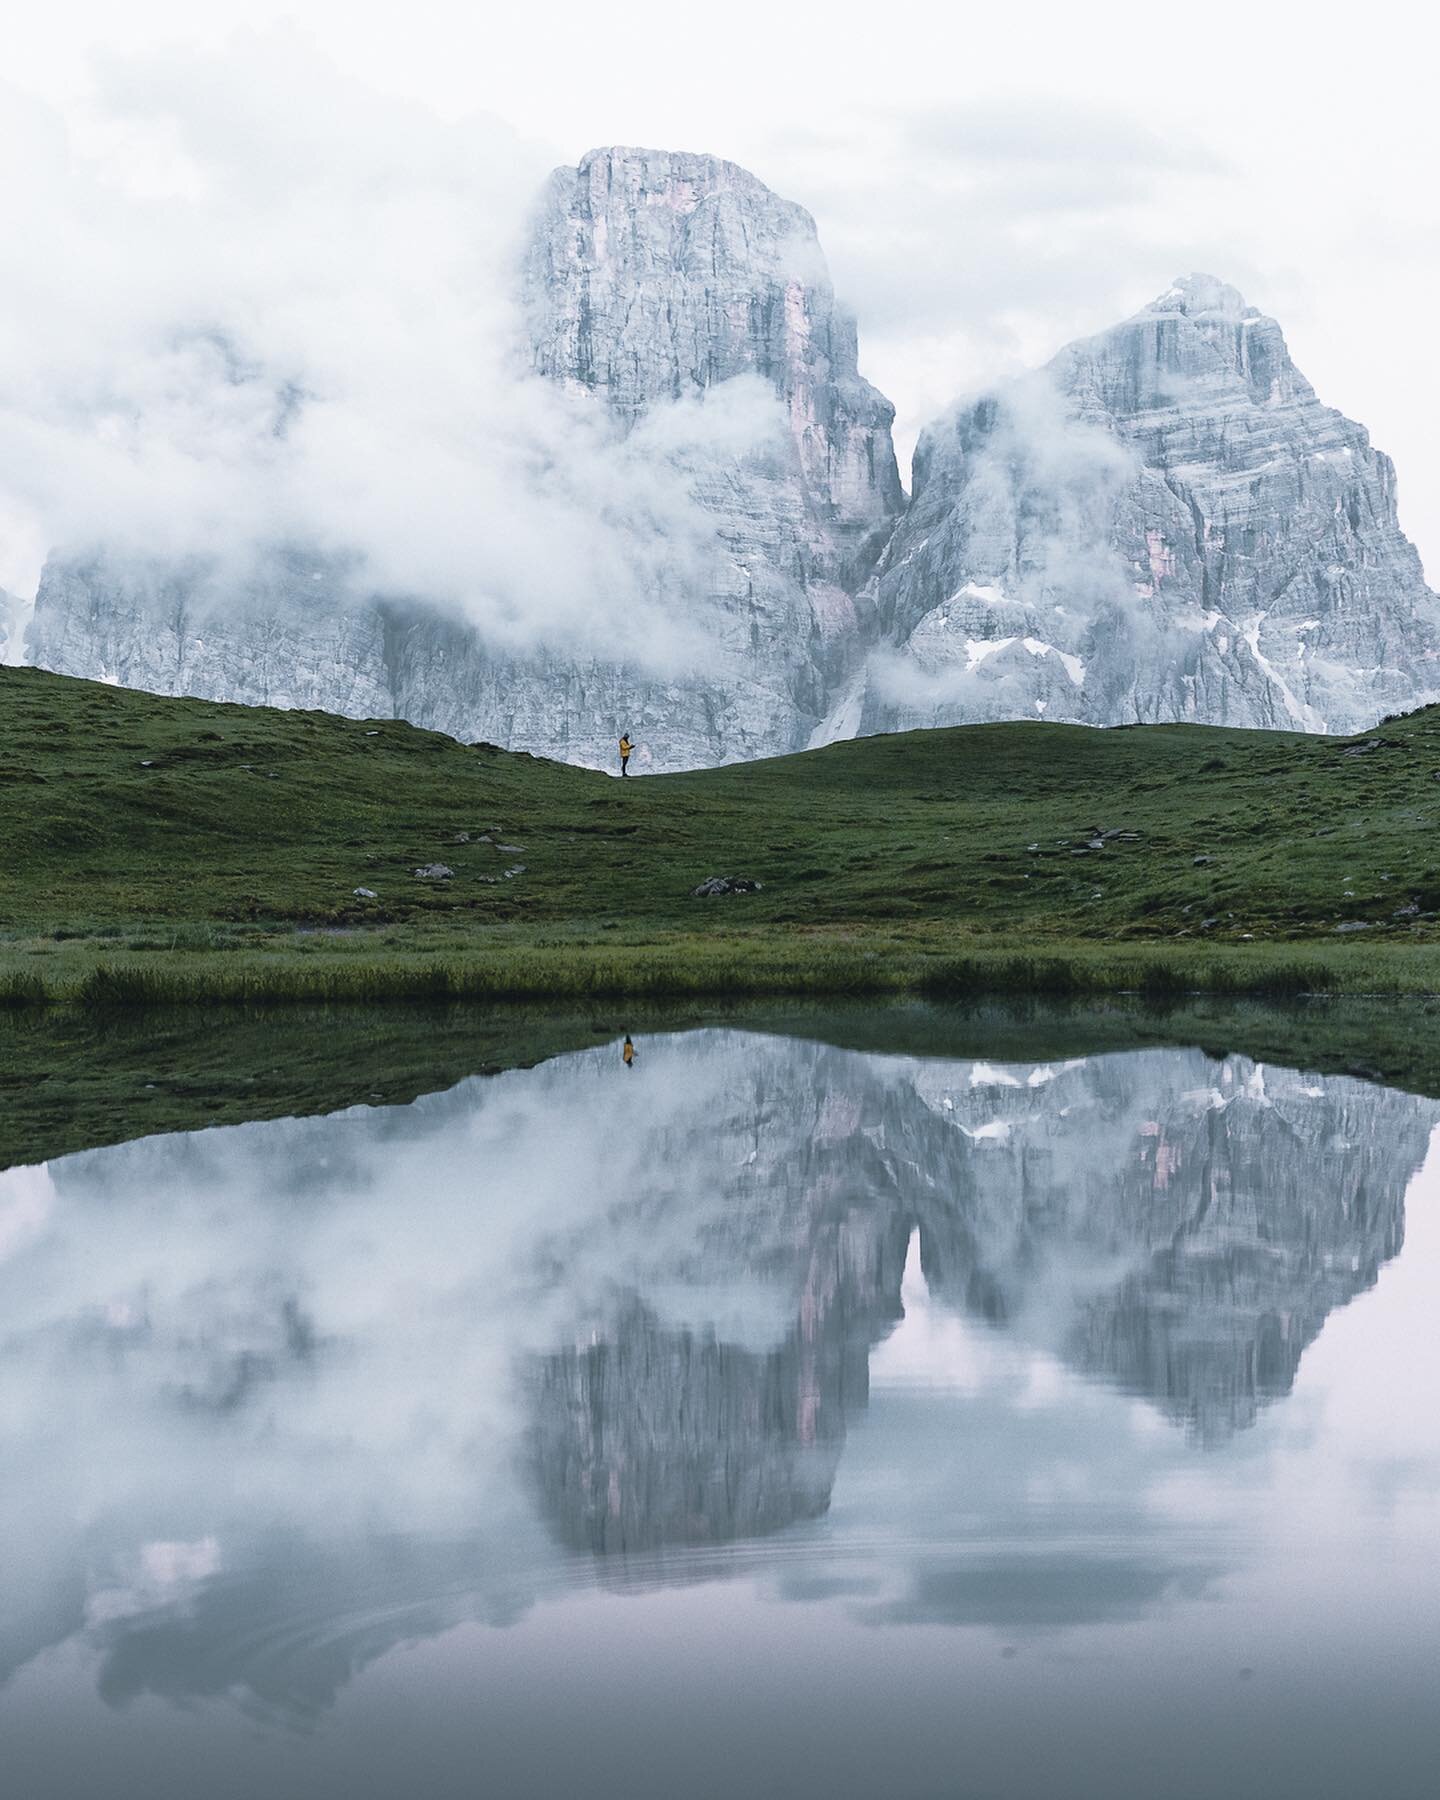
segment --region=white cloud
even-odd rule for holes
[[[9,89],[0,108],[0,398],[30,406],[30,430],[0,437],[7,475],[24,474],[26,507],[0,494],[0,587],[32,584],[49,520],[71,526],[65,498],[83,488],[120,523],[137,518],[137,494],[180,483],[157,528],[196,516],[234,529],[275,497],[340,529],[365,514],[379,568],[424,554],[491,617],[569,621],[595,613],[592,574],[616,547],[583,513],[619,479],[602,438],[573,466],[566,504],[512,515],[505,457],[531,445],[534,468],[587,442],[557,399],[492,385],[503,320],[496,262],[534,178],[596,143],[624,141],[719,152],[815,212],[841,297],[859,314],[862,368],[897,404],[900,450],[955,397],[1042,362],[1067,340],[1111,325],[1189,267],[1214,268],[1284,323],[1293,353],[1324,399],[1365,422],[1399,466],[1401,520],[1435,563],[1440,536],[1440,459],[1427,388],[1413,374],[1430,336],[1437,132],[1420,16],[1382,7],[1361,35],[1341,9],[1322,3],[1301,34],[1289,14],[1218,1],[1206,29],[1133,3],[920,13],[905,33],[878,29],[873,10],[837,0],[820,35],[806,17],[734,0],[723,35],[679,20],[664,0],[633,0],[623,32],[595,33],[592,14],[568,0],[542,11],[477,14],[445,0],[411,0],[402,33],[389,12],[324,0],[217,0],[201,10],[174,0],[68,0],[15,21],[5,44]],[[124,369],[116,404],[173,395],[142,325],[166,318],[244,328],[268,378],[329,374],[309,423],[351,458],[318,491],[272,472],[270,494],[233,481],[248,395],[228,395],[199,469],[158,443],[126,457],[106,442],[78,447],[56,378],[70,376],[73,408],[107,397],[102,371]],[[237,22],[301,17],[320,49],[294,33],[230,40]],[[547,566],[515,582],[536,517],[555,528]],[[650,637],[648,609],[600,605],[602,629]],[[473,595],[480,552],[509,572],[497,594]],[[467,488],[468,429],[489,457]],[[377,444],[387,450],[389,481],[365,478]],[[398,532],[418,504],[430,536]]]
[[[426,108],[377,96],[293,38],[246,36],[223,59],[178,54],[103,63],[97,107],[78,142],[43,106],[11,105],[4,242],[23,247],[0,289],[0,466],[7,530],[0,580],[32,590],[43,546],[166,561],[197,556],[220,561],[219,590],[243,584],[253,557],[280,541],[354,559],[353,581],[367,590],[419,594],[464,614],[499,644],[580,643],[660,667],[694,656],[684,622],[665,608],[665,589],[705,587],[705,559],[717,554],[712,520],[690,497],[692,473],[714,450],[727,459],[770,441],[779,409],[757,382],[660,412],[624,440],[602,408],[531,374],[524,359],[515,267],[519,241],[549,157],[493,118],[447,123]]]

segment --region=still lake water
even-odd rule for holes
[[[1433,1796],[1440,1774],[1440,1103],[1370,1085],[1176,1047],[1034,1064],[875,1056],[757,1032],[715,1029],[643,1038],[632,1069],[612,1044],[396,1106],[148,1139],[0,1174],[0,1788],[7,1800],[445,1797],[1036,1797]]]

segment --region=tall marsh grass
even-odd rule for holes
[[[1087,947],[1071,954],[1037,955],[978,954],[947,960],[921,973],[914,985],[922,992],[938,996],[1032,993],[1052,997],[1128,992],[1158,1003],[1195,994],[1232,996],[1281,997],[1334,991],[1342,967],[1319,960],[1273,959],[1232,952],[1177,952],[1169,956],[1135,952],[1092,950]]]
[[[18,1008],[42,1005],[53,997],[43,980],[37,975],[25,972],[0,972],[0,1009]]]
[[[71,998],[88,1007],[124,1007],[181,1004],[199,1001],[254,1005],[356,1001],[503,1001],[600,998],[676,998],[738,995],[859,994],[898,991],[904,984],[902,969],[861,953],[838,952],[816,956],[776,954],[706,958],[674,953],[539,951],[483,959],[398,956],[386,961],[287,959],[218,964],[196,960],[170,966],[110,964],[89,971],[68,994],[64,988],[45,997]]]
[[[225,1002],[256,1007],[298,1003],[434,1001],[468,1002],[846,996],[916,994],[932,997],[1033,995],[1054,998],[1129,993],[1161,1006],[1194,995],[1265,998],[1330,993],[1440,993],[1440,948],[1297,951],[1282,945],[1246,947],[1084,945],[1016,950],[1013,946],[973,944],[957,955],[934,940],[775,934],[719,939],[687,938],[616,944],[510,942],[491,946],[316,951],[307,939],[306,947],[182,952],[163,957],[62,953],[0,973],[0,1006],[13,1008],[64,1001],[99,1010]]]

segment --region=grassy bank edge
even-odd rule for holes
[[[1280,943],[1249,946],[1118,944],[970,940],[960,948],[873,933],[732,935],[717,939],[677,936],[627,944],[550,943],[517,939],[475,950],[454,947],[308,953],[279,948],[224,952],[173,950],[140,957],[68,944],[43,957],[0,954],[0,1006],[23,1007],[62,1003],[97,1008],[212,1003],[266,1006],[299,1003],[442,1001],[680,1000],[705,997],[1046,995],[1075,996],[1132,993],[1152,1000],[1183,996],[1440,995],[1440,946],[1393,947]]]

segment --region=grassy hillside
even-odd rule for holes
[[[60,990],[106,967],[160,966],[405,965],[440,957],[531,971],[530,992],[568,983],[564,971],[644,965],[657,992],[704,961],[771,971],[777,985],[843,984],[868,962],[888,972],[956,954],[1055,956],[1084,945],[1077,966],[1120,971],[1164,944],[1175,967],[1220,966],[1215,951],[1275,968],[1300,939],[1355,953],[1387,983],[1440,986],[1440,865],[1440,708],[1419,712],[1354,740],[1170,726],[1103,731],[1026,722],[891,736],[723,770],[625,781],[420,731],[404,724],[169,700],[23,669],[0,669],[0,978]],[[758,878],[761,892],[700,901],[689,890],[717,872]],[[439,861],[453,876],[427,882],[414,869]]]

